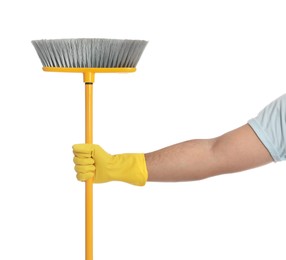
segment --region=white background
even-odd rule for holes
[[[7,260],[84,259],[84,184],[77,181],[73,169],[71,145],[84,142],[84,89],[81,74],[47,73],[41,70],[42,66],[30,40],[43,39],[93,37],[141,39],[150,41],[134,74],[121,74],[97,75],[94,87],[94,142],[99,144],[110,153],[133,152],[147,152],[189,139],[214,137],[239,126],[255,115],[267,104],[284,93],[286,86],[286,1],[241,0],[237,1],[186,0],[168,1],[103,0],[25,1],[1,1],[0,8],[1,38],[0,79],[0,259]],[[94,260],[189,259],[203,260],[210,259],[231,260],[242,259],[286,259],[285,241],[286,237],[285,210],[286,185],[285,164],[279,163],[242,173],[217,177],[198,182],[180,183],[148,183],[143,189],[123,183],[111,183],[94,186]]]

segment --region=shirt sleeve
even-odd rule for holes
[[[252,128],[258,137],[267,149],[271,155],[274,161],[278,162],[279,161],[286,160],[286,93],[272,102],[261,111],[256,117],[249,120],[248,123]]]

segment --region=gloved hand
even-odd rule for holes
[[[148,178],[148,175],[145,158],[144,154],[127,154],[111,155],[104,151],[99,145],[91,144],[77,144],[73,146],[75,169],[77,173],[77,179],[81,181],[85,181],[88,179],[93,178],[93,183],[102,183],[112,181],[121,181],[140,186],[144,186]]]

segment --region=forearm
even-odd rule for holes
[[[268,152],[248,124],[244,126],[216,138],[210,139],[192,140],[173,145],[154,152],[145,154],[145,156],[148,172],[148,181],[189,181],[198,180],[225,173],[229,173],[242,171],[263,165],[272,162],[272,159]]]
[[[205,178],[214,175],[215,173],[213,158],[211,148],[214,141],[213,138],[209,140],[192,140],[170,146],[157,151],[145,154],[146,162],[149,176],[147,181],[186,181],[197,180]]]

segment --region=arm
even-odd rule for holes
[[[220,174],[238,172],[264,165],[273,161],[267,150],[256,135],[250,126],[247,124],[216,138],[210,139],[192,140],[170,146],[157,151],[145,154],[147,168],[148,170],[148,181],[186,181],[199,180]]]
[[[116,180],[142,186],[147,181],[156,181],[160,182],[173,181],[187,181],[198,180],[217,175],[227,173],[238,172],[260,166],[272,162],[272,158],[264,146],[249,125],[245,125],[241,127],[216,138],[200,140],[192,140],[170,146],[157,151],[145,154],[127,154],[111,155],[105,152],[100,146],[91,144],[82,144],[73,146],[75,156],[74,159],[78,179],[84,181],[89,178],[93,177],[95,183],[101,183]]]

